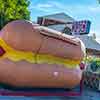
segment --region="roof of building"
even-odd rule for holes
[[[48,15],[44,16],[41,16],[41,17],[49,19],[58,20],[64,22],[71,22],[75,21],[73,18],[68,15],[64,13],[57,13],[55,14]]]
[[[82,40],[85,45],[87,49],[91,49],[95,50],[100,51],[100,43],[96,41],[97,40],[92,37],[93,36],[84,35],[77,35],[77,37],[78,37]]]

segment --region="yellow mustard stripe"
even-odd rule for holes
[[[6,44],[3,39],[0,39],[0,44],[6,52],[4,56],[2,57],[4,58],[8,58],[12,60],[13,61],[15,61],[26,60],[30,62],[35,63],[34,60],[34,56],[35,54],[31,52],[27,52],[23,51],[25,52],[21,51],[15,50]]]
[[[23,51],[25,52],[21,51],[15,50],[8,45],[6,44],[4,40],[0,38],[0,47],[1,45],[6,52],[0,59],[5,58],[7,58],[15,62],[18,61],[25,60],[31,63],[36,63],[36,62],[40,64],[42,63],[55,64],[60,64],[70,68],[74,68],[78,66],[77,65],[81,62],[79,61],[70,60],[66,59],[63,59],[59,57],[55,57],[50,55],[39,54],[35,56],[35,53],[31,52],[27,52]]]
[[[56,57],[49,55],[45,55],[45,56],[41,54],[40,54],[38,55],[37,56],[37,63],[43,63],[47,62],[49,64],[61,64],[67,67],[69,67],[74,68],[72,67],[76,68],[74,67],[80,63],[80,61],[76,61],[65,59],[61,59],[63,58]]]

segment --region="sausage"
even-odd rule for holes
[[[42,26],[40,26],[36,24],[32,24],[31,22],[22,20],[18,20],[9,23],[3,28],[1,32],[2,32],[1,38],[3,38],[7,44],[14,48],[15,49],[25,51],[31,51],[38,54],[38,53],[43,54],[47,54],[63,58],[67,59],[78,60],[82,60],[83,56],[84,58],[85,52],[84,54],[85,49],[84,45],[81,44],[80,40],[72,36],[66,35],[61,33],[47,28]]]

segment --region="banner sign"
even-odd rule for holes
[[[76,21],[72,23],[72,34],[80,34],[78,35],[84,34],[88,34],[90,30],[90,28],[91,22],[87,20],[83,20],[85,21]]]

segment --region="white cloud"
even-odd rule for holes
[[[70,4],[70,5],[62,3],[55,1],[51,1],[53,0],[49,1],[48,1],[44,3],[39,3],[35,5],[36,4],[31,4],[30,8],[28,9],[35,9],[46,12],[52,12],[50,11],[55,10],[60,11],[73,13],[78,14],[85,14],[89,12],[92,13],[96,13],[100,12],[100,6],[90,5],[85,5],[81,4],[83,5],[77,4]]]
[[[94,13],[100,12],[100,7],[98,6],[93,6],[95,7],[91,7],[88,9],[92,12],[96,12]]]
[[[51,8],[53,6],[49,4],[37,4],[37,7],[42,8]]]
[[[52,5],[47,2],[47,3],[42,4],[44,3],[39,3],[35,5],[31,4],[29,8],[31,10],[36,9],[42,11],[47,12],[54,6]]]
[[[83,5],[77,4],[73,4],[67,5],[69,4],[64,4],[54,1],[50,1],[47,3],[53,6],[57,9],[61,9],[63,11],[67,11],[65,12],[69,11],[75,13],[73,12],[78,13],[88,13],[86,12],[95,13],[100,12],[100,6],[94,5],[85,5],[81,4]]]

